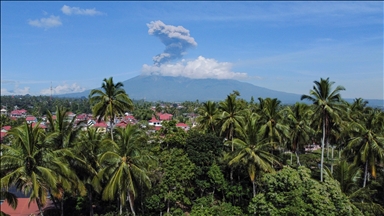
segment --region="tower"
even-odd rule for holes
[[[51,91],[50,100],[52,100],[52,82],[51,80],[50,93]]]

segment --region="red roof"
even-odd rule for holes
[[[172,120],[173,115],[172,114],[164,113],[165,114],[160,114],[159,116],[160,120]]]
[[[107,128],[107,124],[104,122],[98,122],[92,126],[97,127],[102,127]]]
[[[163,127],[161,126],[155,126],[155,130],[158,131]]]
[[[27,111],[23,109],[21,110],[15,110],[11,111],[11,115],[18,115],[25,114]]]
[[[157,122],[161,122],[158,120],[153,116],[151,120],[149,120],[150,123]]]
[[[86,119],[87,118],[87,114],[80,114],[76,116],[76,119]]]
[[[115,125],[118,127],[124,127],[124,129],[127,125],[128,124],[124,121],[122,121],[117,124]]]
[[[7,131],[11,130],[11,126],[4,126],[1,128]]]
[[[1,139],[7,135],[7,132],[1,132]]]
[[[39,127],[43,129],[46,129],[48,127],[43,124],[40,124]],[[32,127],[35,127],[36,125],[36,123],[32,123]]]
[[[129,115],[125,116],[125,118],[126,120],[133,119],[131,120],[135,119],[133,115]]]
[[[176,127],[189,127],[187,124],[183,123],[178,123],[177,122]]]
[[[26,116],[26,121],[35,121],[36,119],[36,117],[32,116],[28,116],[27,118]]]
[[[29,198],[18,198],[18,204],[16,209],[14,209],[5,201],[0,205],[1,209],[3,212],[12,216],[21,216],[38,215],[40,214],[39,210],[35,201],[31,202],[30,206],[28,208]],[[49,200],[47,200],[47,202],[44,208],[45,209],[50,208],[48,207],[53,207],[52,202]]]

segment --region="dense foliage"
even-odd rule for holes
[[[132,101],[122,89],[122,83],[115,83],[112,78],[104,80],[102,89],[93,91],[89,98],[75,99],[28,96],[2,96],[1,104],[9,110],[15,108],[24,109],[48,125],[45,129],[36,124],[27,124],[24,119],[12,120],[9,116],[1,115],[1,126],[12,126],[1,145],[1,162],[0,166],[1,198],[16,207],[18,201],[8,189],[15,188],[30,197],[44,215],[384,215],[384,112],[368,106],[367,102],[360,98],[351,103],[345,102],[341,96],[343,88],[326,79],[315,81],[313,90],[302,96],[314,104],[297,103],[292,105],[282,105],[277,98],[260,98],[256,101],[252,98],[249,102],[240,98],[240,92],[234,91],[221,101],[192,102],[188,101],[178,104],[159,102]],[[106,132],[68,117],[70,111],[79,114],[93,112],[94,118],[110,123]],[[162,122],[162,128],[158,130],[148,124],[149,118],[159,118],[160,113],[171,113],[174,119]],[[132,114],[139,122],[119,128],[116,121],[126,113]],[[54,209],[44,211],[44,202],[53,201]],[[180,122],[185,123],[191,128],[187,131],[176,125]]]

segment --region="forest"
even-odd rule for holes
[[[92,90],[88,98],[52,98],[45,96],[1,96],[1,105],[8,109],[23,108],[43,122],[42,115],[48,124],[46,130],[28,123],[24,119],[12,120],[9,116],[1,115],[1,128],[8,125],[12,127],[1,144],[0,168],[1,198],[16,209],[18,203],[16,195],[9,191],[13,188],[29,197],[32,205],[37,205],[41,215],[188,215],[192,216],[213,215],[384,215],[384,113],[382,109],[372,107],[362,98],[357,98],[350,104],[340,96],[345,89],[328,78],[313,82],[313,87],[301,96],[301,101],[291,105],[284,105],[276,98],[252,98],[248,101],[240,98],[241,93],[235,90],[220,101],[187,101],[180,104],[161,102],[133,101],[125,91],[121,82],[115,83],[111,77],[103,80],[102,88]],[[96,120],[108,122],[109,126],[105,133],[94,127],[76,123],[75,118],[68,119],[68,111],[76,113],[92,113]],[[162,122],[162,129],[154,131],[148,121],[158,113],[171,113],[174,119]],[[130,112],[139,122],[125,127],[115,127],[115,121]],[[176,126],[180,121],[191,126],[188,131]],[[49,201],[55,208],[43,209]]]

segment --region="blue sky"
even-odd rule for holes
[[[313,81],[328,77],[338,85],[343,85],[346,89],[342,94],[343,98],[383,99],[383,2],[191,2],[103,2],[99,1],[75,2],[66,1],[60,2],[21,2],[1,1],[1,95],[17,94],[50,95],[51,82],[54,95],[80,91],[100,87],[103,79],[113,76],[115,81],[123,81],[142,74],[154,74],[195,78],[235,79],[270,89],[306,95],[313,86]]]

